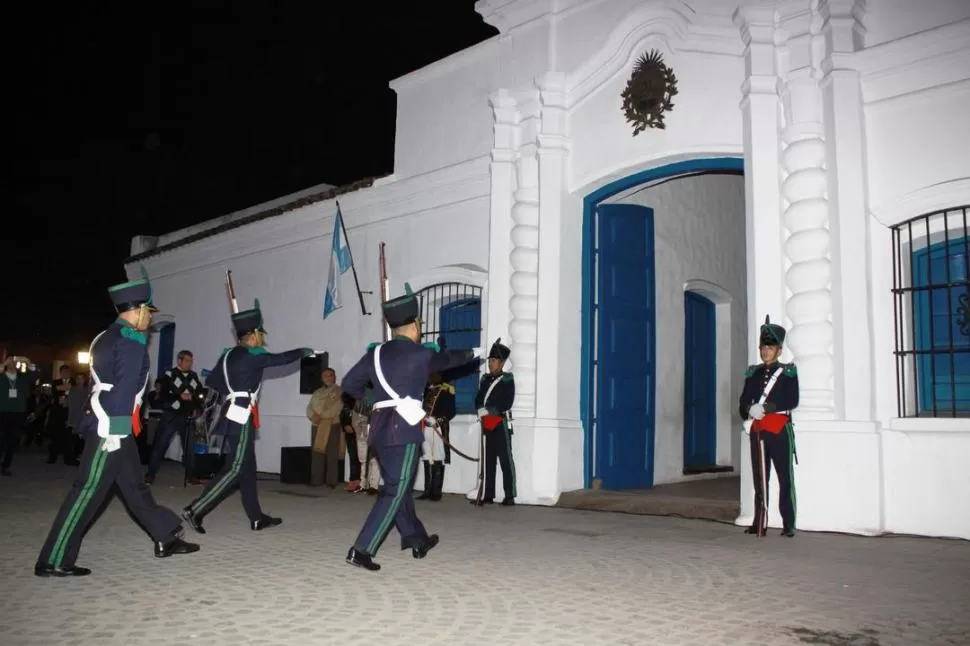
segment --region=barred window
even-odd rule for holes
[[[463,283],[449,282],[430,286],[417,293],[422,317],[422,340],[438,343],[442,348],[451,350],[470,349],[481,346],[482,323],[481,304],[481,288]],[[466,366],[450,370],[442,375],[443,380],[454,384],[456,389],[456,414],[474,414],[476,410],[474,403],[477,392],[479,371],[476,362]]]
[[[898,413],[900,417],[970,417],[970,301],[968,220],[970,205],[923,215],[893,227],[893,268],[894,320]]]

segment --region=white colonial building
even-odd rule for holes
[[[223,271],[230,266],[242,307],[260,298],[273,351],[305,345],[327,350],[339,377],[373,341],[380,340],[378,248],[385,241],[393,297],[408,283],[421,292],[429,336],[444,335],[450,345],[488,345],[499,336],[510,346],[517,387],[514,445],[521,503],[554,504],[561,492],[589,487],[638,488],[711,476],[730,468],[742,472],[740,525],[751,522],[751,462],[739,429],[737,402],[746,365],[756,362],[758,327],[767,314],[790,330],[784,358],[798,363],[802,402],[796,413],[798,528],[870,534],[889,532],[970,538],[970,330],[967,273],[970,172],[970,2],[963,0],[479,0],[476,8],[500,35],[392,82],[399,104],[394,174],[338,195],[369,316],[361,315],[350,273],[341,278],[344,307],[325,321],[322,314],[337,190],[312,192],[178,232],[134,240],[128,274],[145,264],[170,327],[152,343],[167,362],[172,347],[193,349],[199,367],[210,367],[232,338]],[[264,385],[259,469],[278,472],[281,446],[306,446],[310,434],[294,368]],[[657,52],[678,83],[662,128],[650,127],[634,136],[621,97],[641,56]],[[477,482],[475,464],[454,456],[444,489],[465,492]],[[463,413],[454,423],[453,444],[467,453],[477,454],[475,417]],[[674,80],[661,69],[653,88]],[[631,104],[657,107],[644,95]]]

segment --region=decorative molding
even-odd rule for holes
[[[716,304],[729,304],[734,300],[728,291],[716,284],[706,280],[700,279],[690,279],[683,284],[683,292],[693,292],[704,296]]]
[[[509,329],[512,353],[511,362],[517,375],[515,410],[524,416],[531,417],[535,413],[538,325],[539,209],[539,165],[536,155],[521,155],[516,165],[517,182],[512,209],[511,250],[508,261],[511,266],[509,310],[510,314]]]
[[[870,214],[880,223],[888,228],[915,217],[965,204],[970,203],[970,177],[961,177],[917,189],[900,197],[893,197],[885,203],[870,208]]]
[[[946,54],[967,49],[970,45],[970,18],[920,32],[858,51],[845,60],[851,67],[859,71],[866,77],[881,72],[888,72],[903,67],[934,59]]]

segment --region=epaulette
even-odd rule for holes
[[[502,382],[510,382],[514,381],[514,378],[513,373],[509,372],[503,372],[501,378]]]
[[[125,326],[121,328],[121,336],[128,339],[135,341],[143,345],[147,345],[147,338],[144,333],[133,328]]]
[[[365,352],[369,352],[371,351],[379,345],[382,343],[378,342],[373,342],[369,344],[368,345],[365,351]]]
[[[422,344],[423,347],[433,350],[435,352],[440,352],[440,347],[437,343],[428,341]]]
[[[744,374],[745,378],[749,378],[753,376],[758,368],[758,364],[753,364],[755,365],[750,365],[747,369]]]
[[[790,363],[785,367],[784,371],[784,375],[788,377],[797,377],[797,369],[795,363]]]

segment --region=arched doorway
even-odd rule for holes
[[[671,311],[666,292],[658,297],[656,280],[657,256],[670,253],[656,242],[654,209],[645,204],[615,203],[610,199],[632,190],[699,175],[724,174],[739,176],[743,174],[743,160],[734,156],[678,162],[632,174],[589,193],[583,200],[583,240],[581,411],[584,430],[585,486],[596,484],[608,489],[650,488],[656,483],[657,436],[658,416],[658,375],[664,378],[665,366],[658,362],[656,325],[658,312]],[[677,472],[682,471],[682,429],[677,429]],[[682,380],[675,393],[664,393],[665,400],[675,396],[682,411]],[[682,288],[677,290],[677,317],[684,316]],[[670,448],[664,445],[664,464],[671,462]],[[742,236],[743,232],[743,182],[740,198]],[[663,479],[671,481],[665,471]]]

